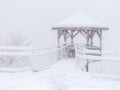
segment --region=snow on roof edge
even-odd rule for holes
[[[102,29],[108,30],[109,28],[102,24],[91,18],[87,15],[81,12],[74,14],[61,22],[60,22],[56,24],[55,25],[52,29],[65,28],[91,28],[89,29],[94,28],[95,28],[99,29],[97,28]]]

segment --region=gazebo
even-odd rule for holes
[[[102,49],[102,32],[109,29],[109,28],[100,23],[86,15],[86,14],[80,12],[78,13],[77,13],[73,15],[61,22],[56,24],[52,29],[55,30],[57,30],[57,35],[58,45],[60,45],[60,40],[63,35],[64,39],[64,42],[65,44],[70,37],[71,42],[71,46],[75,45],[74,44],[74,38],[79,34],[81,34],[86,40],[86,49],[93,50],[98,50],[100,53]],[[99,45],[97,46],[94,45],[94,39],[95,33],[98,37],[99,39],[98,43],[99,41]]]

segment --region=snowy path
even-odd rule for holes
[[[111,80],[107,79],[105,79],[94,77],[88,74],[89,73],[84,73],[76,68],[75,66],[75,62],[71,61],[61,61],[51,67],[51,69],[43,71],[37,72],[33,72],[29,71],[25,72],[11,73],[0,73],[0,90],[120,90],[120,81]]]

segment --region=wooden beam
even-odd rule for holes
[[[87,30],[87,45],[89,45],[90,34],[89,36],[89,34],[90,30]]]
[[[92,29],[91,31],[90,35],[91,33],[90,37],[91,41],[90,39],[90,45],[93,46],[93,34],[94,36],[93,31]]]
[[[60,36],[60,32],[61,31],[57,30],[57,37],[58,45],[60,45],[60,38],[61,34]]]
[[[92,30],[91,29],[90,34],[89,36],[91,41],[90,40],[90,45],[93,46],[93,38],[96,32],[96,30]]]
[[[59,30],[57,29],[62,30],[82,30],[80,29],[87,30],[85,29],[89,30],[87,29],[91,30],[89,29],[94,30],[92,29],[99,30],[109,30],[109,28],[107,27],[54,27],[51,29],[55,30]]]
[[[102,31],[100,29],[100,46],[102,50]]]
[[[100,32],[100,31],[97,30],[97,34],[100,40],[101,37]]]
[[[87,35],[87,30],[85,29],[81,30]]]
[[[64,36],[64,31],[57,30],[57,35],[58,39],[57,37],[58,43],[59,46],[60,44],[60,39],[63,34],[63,38]]]
[[[83,29],[82,31],[78,31],[86,38],[87,38],[87,35],[84,31]]]
[[[66,45],[67,39],[67,30],[64,30],[63,34],[64,40],[65,45]]]
[[[71,37],[72,33],[74,33],[76,31],[74,30],[75,31],[71,30],[70,29],[70,33],[67,29],[67,34],[68,32],[67,37],[67,38]]]
[[[73,41],[74,35],[72,34],[76,31],[71,31],[71,37],[70,35],[71,41],[71,45],[73,45]]]
[[[78,31],[72,36],[74,37],[79,34],[79,31]]]
[[[100,40],[99,45],[101,49],[100,50],[101,53],[102,47],[102,30],[98,30],[97,33],[97,34],[99,38],[99,42]]]

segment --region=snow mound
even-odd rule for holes
[[[60,61],[52,66],[51,69],[51,71],[53,71],[57,73],[64,73],[64,74],[73,72],[78,70],[76,66],[76,65],[75,61],[71,60],[69,61],[65,60],[61,60],[63,61]]]

